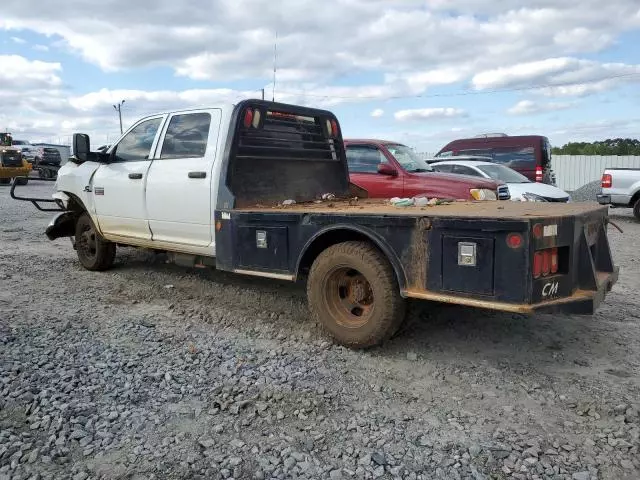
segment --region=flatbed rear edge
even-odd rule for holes
[[[303,204],[293,208],[249,208],[217,212],[218,245],[234,243],[235,249],[223,248],[218,250],[252,257],[258,247],[246,246],[253,254],[237,247],[256,241],[257,235],[267,240],[274,228],[278,233],[278,254],[273,250],[271,258],[280,257],[278,268],[268,261],[261,264],[258,259],[248,263],[241,258],[218,258],[219,268],[231,271],[297,280],[305,276],[311,263],[303,261],[317,239],[339,233],[345,237],[327,240],[328,244],[357,239],[370,242],[383,252],[394,269],[402,297],[435,301],[524,314],[556,311],[585,314],[593,313],[618,279],[619,267],[614,267],[606,234],[608,210],[595,203],[564,208],[553,206],[555,215],[507,215],[503,217],[427,216],[421,211],[411,215],[406,210],[396,213],[393,208],[381,215],[378,209],[369,213],[366,208],[347,212],[317,204],[307,210]],[[470,237],[481,242],[488,239],[493,253],[489,276],[478,277],[472,287],[459,288],[443,285],[443,271],[457,266],[444,265],[443,236],[455,239]],[[564,272],[546,278],[530,279],[533,260],[529,254],[541,247],[565,249]],[[495,242],[504,241],[507,235],[514,232],[523,235],[524,243],[519,255],[514,256],[512,249],[495,247]],[[556,242],[548,238],[534,239],[531,231],[535,223],[556,228]],[[224,219],[233,224],[232,228],[223,228]],[[485,279],[493,285],[481,288]],[[556,215],[564,210],[572,215]],[[239,230],[243,231],[241,238],[236,235]],[[549,279],[549,285],[540,283]]]

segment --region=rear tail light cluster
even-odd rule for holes
[[[247,108],[244,113],[243,124],[246,129],[251,127],[256,128],[260,125],[261,113],[259,109]]]
[[[330,137],[334,138],[338,137],[338,127],[337,123],[335,119],[327,119],[326,121],[326,125],[327,131]]]
[[[558,271],[558,248],[548,248],[550,249],[539,250],[534,253],[533,266],[533,277],[536,278],[544,277],[550,275],[556,274]]]
[[[543,169],[541,166],[537,166],[535,172],[535,181],[538,182],[542,182],[543,180]]]
[[[601,187],[604,188],[611,188],[612,186],[612,178],[611,174],[603,174],[602,176],[601,183]]]

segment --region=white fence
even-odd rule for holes
[[[573,191],[591,182],[600,180],[603,172],[605,168],[640,168],[640,156],[581,156],[559,155],[552,155],[552,167],[555,173],[556,177],[557,186],[567,191]]]

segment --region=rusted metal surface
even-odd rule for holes
[[[396,207],[382,199],[361,199],[357,202],[351,202],[347,199],[316,203],[311,202],[289,205],[256,205],[235,209],[239,212],[247,212],[256,211],[267,212],[272,211],[296,213],[317,213],[322,214],[351,213],[361,215],[387,215],[429,217],[509,219],[567,217],[607,211],[607,207],[594,202],[555,203],[547,202],[481,201],[458,201],[447,204],[421,207]]]
[[[410,298],[446,303],[507,312],[525,314],[531,314],[537,311],[551,310],[572,304],[583,302],[591,302],[587,307],[592,313],[603,298],[605,293],[611,289],[612,284],[616,282],[618,277],[618,269],[611,273],[606,273],[598,272],[598,279],[599,282],[597,290],[577,290],[570,296],[532,304],[518,304],[464,297],[463,296],[426,291],[427,290],[408,289],[402,292],[405,297]]]
[[[403,264],[407,266],[407,279],[409,288],[420,290],[426,289],[426,282],[429,263],[429,247],[427,231],[431,228],[431,220],[428,218],[418,218],[411,234],[411,241],[407,250],[403,255]]]

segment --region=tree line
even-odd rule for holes
[[[640,140],[628,138],[615,138],[592,142],[571,142],[566,144],[561,147],[552,147],[552,153],[559,155],[601,155],[605,156],[618,155],[640,155]]]

